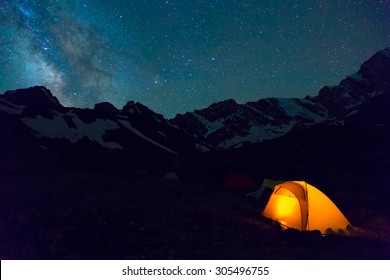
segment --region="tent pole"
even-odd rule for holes
[[[305,191],[306,195],[307,207],[306,222],[307,220],[306,225],[306,230],[309,230],[309,206],[308,193],[306,180],[305,182],[304,180],[305,184]]]

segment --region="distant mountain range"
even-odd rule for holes
[[[206,109],[198,110],[181,115],[180,114],[170,121],[184,130],[187,134],[203,140],[216,149],[222,149],[238,147],[248,143],[256,143],[281,136],[297,127],[303,127],[323,122],[328,122],[339,118],[351,111],[354,107],[374,97],[382,94],[390,90],[390,47],[378,52],[362,64],[358,72],[347,77],[337,86],[322,88],[317,96],[307,96],[303,98],[268,98],[242,104],[238,104],[232,99],[213,104]]]
[[[62,106],[46,87],[37,86],[31,88],[8,91],[0,96],[0,156],[2,160],[0,164],[0,170],[8,173],[14,170],[41,168],[63,169],[68,168],[78,168],[94,170],[100,169],[107,171],[107,168],[127,170],[131,173],[141,172],[145,169],[156,169],[156,166],[163,166],[179,156],[185,156],[208,145],[188,136],[178,127],[168,121],[161,115],[155,113],[139,103],[128,102],[120,111],[108,102],[96,104],[94,109],[69,108]]]
[[[361,117],[357,110],[362,104],[390,93],[390,47],[378,52],[362,64],[358,72],[342,80],[338,86],[322,88],[317,96],[308,96],[304,98],[268,98],[240,105],[231,99],[210,105],[208,108],[180,115],[168,121],[163,116],[152,111],[142,104],[129,101],[121,110],[106,102],[97,104],[93,109],[65,108],[47,88],[40,86],[9,91],[0,96],[0,140],[3,156],[11,162],[16,161],[17,155],[33,158],[49,153],[54,158],[59,154],[73,155],[76,159],[82,154],[99,156],[110,154],[120,155],[124,162],[130,161],[139,166],[151,159],[159,159],[162,166],[165,160],[180,157],[188,157],[200,152],[215,151],[241,147],[277,138],[292,132],[305,130],[319,125],[340,126],[346,121],[354,117],[361,122],[367,122],[372,116]]]
[[[172,155],[185,154],[188,149],[195,149],[201,142],[195,143],[191,137],[187,137],[181,129],[168,121],[161,115],[155,113],[140,103],[128,102],[120,111],[108,102],[96,104],[94,109],[84,109],[63,107],[47,88],[40,86],[6,92],[0,96],[0,113],[2,137],[2,142],[9,140],[10,132],[18,141],[10,141],[10,145],[16,145],[26,141],[34,144],[44,150],[49,149],[57,150],[72,146],[83,146],[87,144],[91,147],[108,149],[114,151],[124,151],[137,154],[140,148],[151,153],[166,153]]]

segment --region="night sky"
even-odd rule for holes
[[[44,0],[12,1],[0,0],[0,91],[38,85],[43,85],[49,88],[65,106],[92,107],[96,102],[108,101],[120,108],[130,100],[138,101],[167,117],[172,117],[176,114],[206,107],[212,103],[232,97],[239,102],[253,101],[267,97],[302,97],[306,95],[316,95],[322,86],[338,84],[341,79],[359,69],[359,65],[378,50],[390,45],[390,1],[369,0],[365,1],[260,1],[206,0],[202,1],[178,0],[121,1],[117,0],[65,1]]]

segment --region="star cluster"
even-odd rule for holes
[[[109,0],[73,0],[67,1],[45,0],[20,0],[10,1],[0,0],[0,91],[36,85],[46,85],[65,106],[91,107],[97,102],[108,101],[120,108],[129,100],[135,100],[170,118],[176,114],[205,107],[212,103],[229,98],[244,102],[272,96],[279,97],[302,97],[306,95],[316,95],[322,86],[336,84],[347,75],[357,71],[360,64],[378,50],[390,45],[390,0],[344,1],[333,0],[295,1],[271,1],[200,0],[196,1],[172,0]]]

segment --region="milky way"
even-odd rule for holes
[[[97,102],[108,101],[120,108],[129,100],[135,100],[168,117],[198,108],[229,98],[244,102],[272,96],[281,97],[316,95],[322,86],[336,84],[347,75],[357,71],[361,63],[378,50],[390,45],[390,1],[253,1],[211,0],[198,1],[170,0],[120,1],[114,0],[74,1],[8,1],[0,0],[0,91],[36,85],[46,85],[65,106],[92,107]]]

